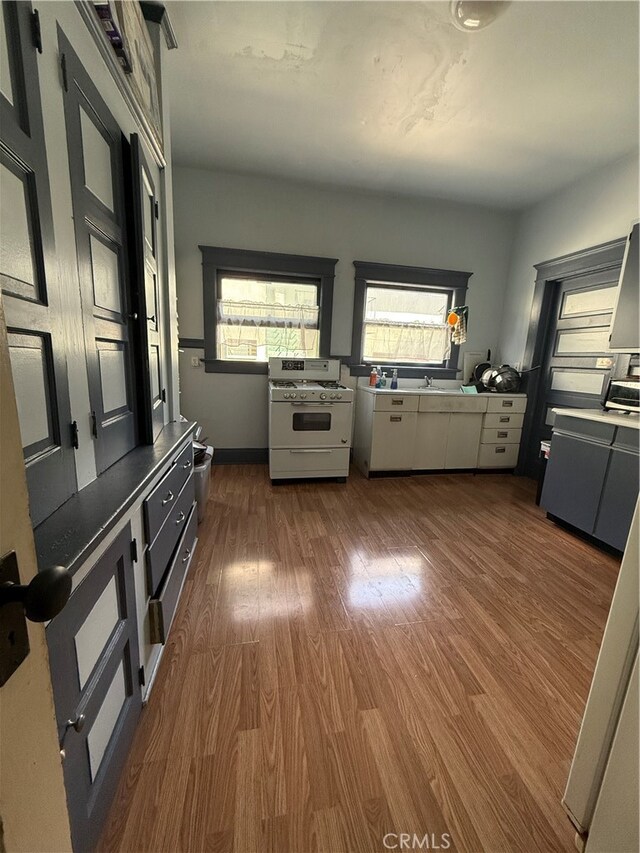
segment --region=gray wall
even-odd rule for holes
[[[499,348],[504,360],[513,364],[520,362],[523,356],[534,288],[535,272],[533,265],[623,236],[627,233],[632,220],[638,217],[638,154],[634,153],[607,166],[523,212],[519,218],[511,256],[505,306]]]
[[[353,259],[473,271],[468,294],[470,313],[468,350],[497,349],[513,230],[513,213],[434,199],[417,200],[387,195],[326,188],[279,180],[179,167],[174,168],[174,213],[180,337],[203,337],[201,256],[198,244],[333,257],[340,258],[336,271],[331,353],[342,356],[350,352],[353,296]],[[206,374],[202,367],[191,368],[191,357],[202,355],[202,351],[190,349],[180,355],[181,411],[185,416],[199,420],[212,443],[219,447],[265,447],[267,443],[266,380],[264,376]]]

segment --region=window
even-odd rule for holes
[[[471,274],[465,272],[358,262],[354,263],[356,272],[351,371],[352,375],[366,375],[373,364],[399,368],[399,375],[407,377],[421,375],[426,367],[446,378],[455,378],[459,347],[451,343],[451,331],[446,322],[450,308],[465,304],[468,280]]]
[[[399,287],[380,286],[376,283],[367,283],[363,327],[362,360],[367,363],[376,362],[394,362],[398,363],[443,365],[449,356],[451,348],[451,334],[446,322],[452,299],[452,292],[421,290]]]
[[[319,319],[318,282],[311,283],[287,282],[281,280],[250,278],[220,274],[217,307],[217,356],[218,360],[265,362],[271,357],[315,357],[319,355]]]
[[[204,325],[205,371],[212,372],[266,373],[268,358],[273,357],[316,357],[329,355],[331,327],[333,285],[336,260],[324,258],[200,246],[203,258]]]

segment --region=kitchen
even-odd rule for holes
[[[18,554],[3,578],[14,639],[29,635],[22,664],[2,682],[2,810],[6,849],[305,850],[396,849],[406,834],[445,850],[572,849],[576,832],[587,851],[637,848],[633,824],[633,708],[637,535],[637,323],[626,323],[637,309],[637,6],[633,3],[503,3],[495,20],[471,33],[445,3],[144,3],[135,21],[138,67],[155,56],[158,101],[144,104],[91,3],[41,4],[37,28],[29,5],[4,4],[3,127],[17,127],[3,142],[3,198],[19,209],[15,180],[26,162],[51,190],[40,218],[49,301],[37,298],[22,255],[3,253],[3,307],[8,328],[3,433],[2,554]],[[69,602],[53,618],[26,624],[19,599],[34,572]],[[194,422],[214,454],[204,519],[197,523]],[[29,143],[12,103],[39,85]],[[38,406],[36,361],[56,371],[48,408]],[[21,221],[2,202],[3,248],[19,245]],[[27,789],[46,815],[44,821],[26,818]],[[515,383],[497,391],[502,364],[516,369]],[[43,444],[42,411],[48,415],[55,448]],[[39,27],[42,53],[25,51]],[[103,181],[107,162],[124,180]],[[621,802],[626,820],[610,821]]]

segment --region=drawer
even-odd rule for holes
[[[600,421],[595,421],[571,416],[557,415],[553,427],[553,433],[563,433],[606,445],[612,445],[616,433],[616,426],[612,424]]]
[[[193,453],[191,440],[178,453],[167,473],[149,495],[144,502],[145,532],[149,545],[153,542],[168,515],[172,510],[185,482],[193,468]]]
[[[478,461],[478,468],[514,468],[517,463],[519,451],[519,444],[481,444],[480,447]]]
[[[158,588],[177,543],[184,529],[191,505],[195,497],[195,486],[193,473],[183,487],[181,492],[176,501],[172,502],[172,508],[154,542],[147,550],[147,581],[149,594],[153,595]]]
[[[270,474],[271,479],[287,479],[299,477],[343,477],[349,474],[349,466],[350,448],[344,448],[325,448],[273,449],[269,450]]]
[[[520,444],[522,430],[514,428],[484,428],[482,431],[481,444]]]
[[[486,395],[442,395],[437,393],[420,395],[419,402],[419,412],[439,412],[484,413],[487,409],[487,404]]]
[[[524,414],[509,414],[505,413],[489,413],[485,414],[483,424],[484,428],[511,429],[522,429],[524,418]]]
[[[374,404],[374,411],[393,412],[399,411],[418,412],[419,399],[419,395],[414,395],[400,394],[396,395],[392,394],[375,395]]]
[[[194,503],[192,504],[186,525],[178,547],[165,578],[161,588],[156,596],[150,601],[149,610],[150,639],[152,643],[165,643],[169,632],[179,599],[183,583],[191,562],[195,548],[197,529],[197,511]]]
[[[526,409],[527,397],[517,397],[500,394],[487,395],[487,412],[490,413],[524,413]]]

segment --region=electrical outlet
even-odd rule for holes
[[[200,361],[199,357],[195,356],[191,356],[191,364],[192,368],[199,368],[200,366]]]

